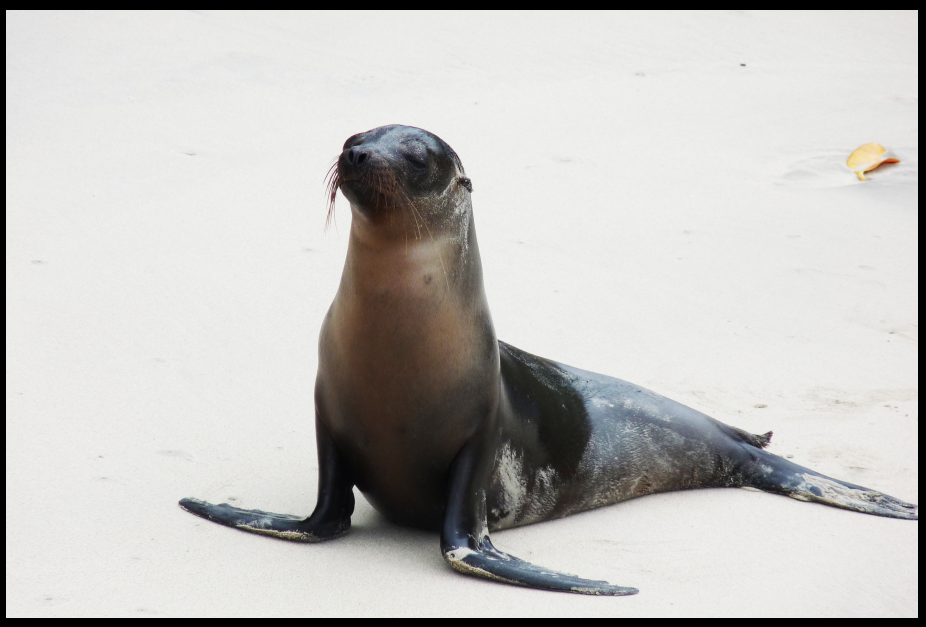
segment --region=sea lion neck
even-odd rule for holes
[[[422,224],[421,228],[404,228],[402,224],[384,226],[370,223],[364,216],[355,215],[351,227],[345,264],[339,294],[340,298],[388,293],[396,297],[411,299],[423,298],[443,300],[448,294],[454,295],[454,301],[472,301],[474,280],[481,286],[481,264],[473,225],[470,219],[468,232],[464,236],[448,237],[443,233],[430,230]],[[478,289],[479,297],[484,300],[483,289]]]

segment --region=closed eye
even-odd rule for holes
[[[406,156],[405,159],[410,164],[413,169],[419,172],[426,170],[426,166],[425,164],[410,157]]]

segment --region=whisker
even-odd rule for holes
[[[338,168],[338,159],[337,156],[329,169],[325,178],[328,195],[328,205],[324,231],[327,233],[331,223],[335,221],[335,228],[337,228],[335,214],[335,207],[336,195],[340,185],[340,174]]]
[[[418,214],[427,231],[442,268],[448,292],[450,292],[449,278],[447,274],[446,267],[444,263],[438,246],[423,215],[417,210],[414,203],[409,203],[409,205],[412,209],[412,211]],[[419,232],[420,234],[420,227]]]

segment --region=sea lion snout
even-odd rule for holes
[[[387,155],[382,154],[383,150],[377,150],[374,145],[356,145],[344,148],[337,161],[337,168],[341,183],[362,178],[372,172],[389,168],[389,159]]]
[[[400,181],[395,168],[390,159],[379,151],[368,148],[350,148],[344,150],[337,161],[336,185],[352,205],[364,212],[391,211],[407,203],[408,195]]]
[[[367,161],[369,157],[369,153],[368,149],[356,147],[352,147],[343,151],[342,157],[346,160],[347,163],[355,167],[359,167]]]

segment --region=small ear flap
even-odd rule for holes
[[[458,182],[465,187],[468,191],[472,193],[473,189],[471,180],[466,177],[459,177]]]

